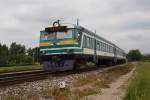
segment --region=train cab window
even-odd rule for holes
[[[73,36],[73,31],[71,30],[66,31],[68,32],[55,32],[56,36],[57,39],[61,39],[72,38]]]
[[[47,40],[51,40],[55,38],[55,34],[49,34],[48,32],[42,31],[41,32],[40,40],[42,41]]]

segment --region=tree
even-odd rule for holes
[[[150,54],[147,54],[143,55],[143,60],[146,61],[150,61]]]
[[[11,43],[10,48],[8,48],[5,44],[1,44],[0,42],[0,66],[5,66],[20,65],[31,64],[35,62],[39,62],[39,49],[38,47],[31,49],[30,47],[27,51],[24,45],[18,44],[15,42]]]
[[[24,45],[18,44],[15,43],[17,42],[13,42],[10,46],[9,53],[9,57],[10,55],[9,59],[9,63],[12,64],[23,64],[24,62],[25,53],[26,49]]]
[[[8,63],[8,47],[5,45],[0,44],[0,66],[5,65]]]
[[[33,62],[40,62],[40,61],[39,57],[40,59],[39,55],[40,57],[39,52],[40,52],[38,47],[36,47],[32,49],[30,47],[27,51],[27,52],[30,57],[32,57]]]
[[[13,42],[10,47],[9,51],[11,55],[24,54],[25,54],[25,50],[26,50],[24,45],[16,44],[16,42]]]
[[[128,60],[131,61],[138,61],[142,59],[142,55],[140,51],[137,49],[135,50],[130,50],[128,54],[127,55]]]

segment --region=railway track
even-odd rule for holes
[[[102,72],[116,67],[113,66],[109,67],[104,66],[102,67],[95,67],[83,69],[80,69],[75,71],[71,71],[57,72],[47,72],[42,70],[34,71],[17,72],[11,73],[6,73],[0,74],[0,87],[5,86],[16,84],[22,83],[25,82],[33,81],[37,80],[41,80],[47,78],[48,75],[55,76],[55,77],[59,77],[63,76],[68,75],[79,73],[87,72],[89,71],[96,70],[100,69],[101,71],[99,72]]]
[[[28,81],[32,81],[40,79],[42,79],[46,78],[46,76],[51,72],[47,72],[40,70],[38,71],[31,71],[21,72],[7,73],[0,74],[0,86],[5,86],[9,85],[16,84]]]

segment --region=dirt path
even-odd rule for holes
[[[127,84],[127,82],[132,75],[136,68],[136,64],[134,64],[135,66],[130,72],[125,75],[121,76],[121,77],[111,84],[110,83],[110,88],[102,89],[102,94],[100,95],[95,95],[93,96],[94,95],[84,98],[87,100],[122,100],[122,99],[125,94],[125,89],[121,88],[122,86]]]

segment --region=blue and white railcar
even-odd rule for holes
[[[59,21],[55,21],[52,26],[45,28],[42,32],[41,30],[40,39],[40,51],[42,62],[43,60],[44,68],[45,70],[56,71],[58,71],[71,70],[75,68],[76,62],[85,61],[92,61],[99,64],[104,63],[110,62],[113,63],[122,63],[126,61],[126,55],[124,51],[111,42],[90,31],[85,28],[81,26],[70,24],[60,24]]]

